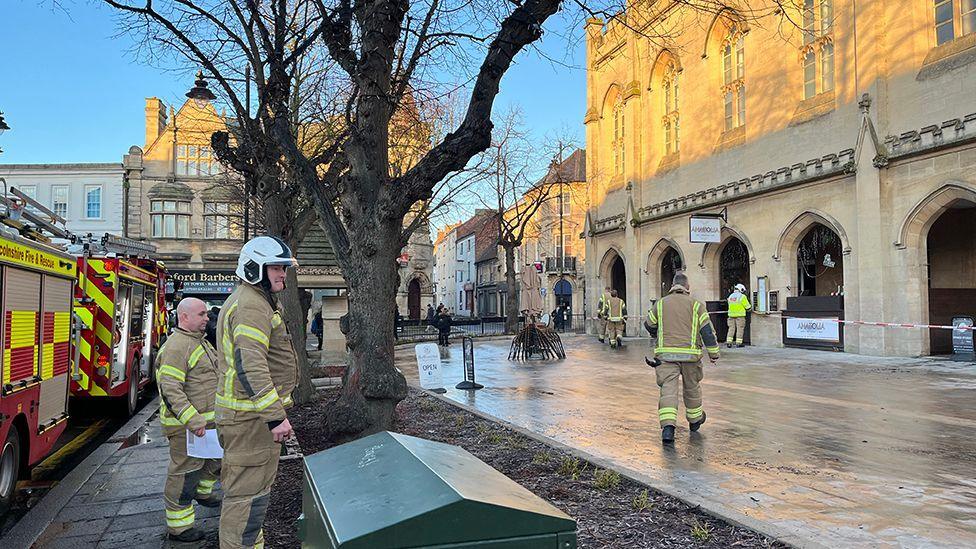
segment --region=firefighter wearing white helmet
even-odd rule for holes
[[[734,287],[732,293],[727,297],[728,309],[728,329],[726,339],[726,345],[730,348],[734,345],[738,347],[744,347],[744,337],[745,329],[746,311],[751,309],[751,305],[746,295],[747,289],[742,283],[737,283]]]
[[[216,420],[220,441],[224,451],[221,479],[224,496],[219,528],[220,548],[262,547],[264,543],[263,526],[271,488],[275,479],[282,442],[294,434],[286,412],[292,405],[291,394],[297,383],[297,359],[275,294],[285,289],[286,268],[298,264],[287,244],[274,237],[260,236],[248,241],[242,248],[236,273],[242,282],[225,302],[217,321],[218,369],[219,378],[216,399]]]

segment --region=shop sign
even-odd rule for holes
[[[174,281],[182,284],[181,291],[183,295],[204,294],[228,294],[232,293],[240,281],[234,271],[196,270],[167,270],[167,293],[174,293]]]
[[[792,339],[813,340],[817,341],[836,342],[840,342],[839,328],[840,324],[833,319],[786,318],[786,337]]]
[[[715,216],[691,216],[689,221],[690,225],[690,242],[695,243],[721,243],[722,218]]]

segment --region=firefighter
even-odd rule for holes
[[[676,273],[669,294],[660,300],[649,310],[645,325],[654,340],[654,360],[644,359],[647,363],[655,368],[656,380],[660,390],[658,411],[663,443],[668,444],[673,443],[677,416],[679,385],[678,378],[681,377],[686,415],[691,431],[697,432],[706,419],[702,404],[700,382],[703,377],[701,358],[703,345],[712,364],[719,358],[719,348],[715,333],[704,305],[690,296],[690,287],[685,273]]]
[[[156,379],[161,399],[159,416],[163,431],[169,440],[170,459],[164,491],[165,510],[168,536],[171,540],[183,542],[200,541],[205,534],[195,527],[194,500],[206,507],[217,507],[221,505],[220,498],[212,493],[220,468],[220,460],[187,457],[187,431],[198,437],[204,436],[206,428],[214,429],[214,402],[217,385],[217,353],[204,336],[208,318],[206,304],[197,298],[183,298],[177,308],[177,326],[158,353],[156,361]]]
[[[269,501],[269,494],[276,475],[282,442],[294,435],[286,411],[292,404],[291,394],[297,383],[297,359],[275,295],[285,289],[286,267],[298,265],[288,246],[276,237],[260,236],[249,241],[242,247],[236,274],[242,281],[225,303],[218,319],[217,338],[221,351],[218,355],[218,386],[216,398],[217,428],[224,455],[221,478],[224,494],[219,530],[220,548],[262,547],[264,543],[263,524]]]
[[[601,343],[604,343],[607,333],[608,322],[606,314],[606,306],[611,296],[611,290],[609,286],[606,286],[598,301],[597,314],[599,325],[598,324],[599,336],[598,338]]]
[[[735,285],[733,291],[727,298],[728,308],[728,329],[726,339],[726,344],[728,348],[732,348],[734,343],[736,347],[744,347],[744,339],[746,311],[751,309],[751,305],[746,296],[746,289],[744,285],[740,283]]]
[[[622,344],[623,326],[627,312],[625,302],[618,296],[617,290],[612,290],[610,296],[605,305],[605,317],[607,320],[609,343],[612,349]]]

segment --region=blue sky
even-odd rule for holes
[[[118,37],[111,8],[90,0],[60,0],[66,11],[53,9],[49,0],[0,0],[0,93],[0,108],[12,129],[0,136],[0,163],[121,162],[121,158],[131,145],[143,145],[145,97],[157,96],[168,104],[181,103],[193,80],[188,74],[165,71],[145,64],[130,53],[132,43],[128,37]],[[567,130],[582,144],[585,101],[584,45],[579,39],[583,30],[567,23],[568,19],[557,16],[539,47],[543,55],[531,50],[520,55],[502,82],[502,91],[496,102],[496,112],[516,103],[523,111],[528,126],[540,144],[547,136],[564,135]]]

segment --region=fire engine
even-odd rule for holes
[[[76,275],[76,258],[48,244],[48,239],[37,230],[10,217],[8,208],[7,215],[0,214],[0,316],[2,347],[2,365],[0,369],[0,515],[6,510],[12,500],[18,477],[48,454],[66,426],[70,359],[71,315]]]
[[[156,251],[154,246],[127,238],[107,234],[97,238],[90,236],[75,239],[67,250],[77,256],[77,278],[74,313],[79,320],[80,334],[74,352],[71,380],[71,396],[86,399],[116,399],[129,416],[135,413],[140,394],[155,376],[152,370],[156,353],[166,336],[165,266],[149,257]]]
[[[112,235],[78,237],[56,225],[64,220],[14,187],[8,191],[20,200],[0,194],[0,242],[0,408],[0,516],[8,508],[14,496],[16,481],[51,452],[68,421],[68,397],[115,399],[129,415],[134,414],[140,393],[153,380],[152,363],[166,333],[165,266],[149,257],[156,250],[152,245]],[[53,244],[47,233],[67,244],[66,251]]]

